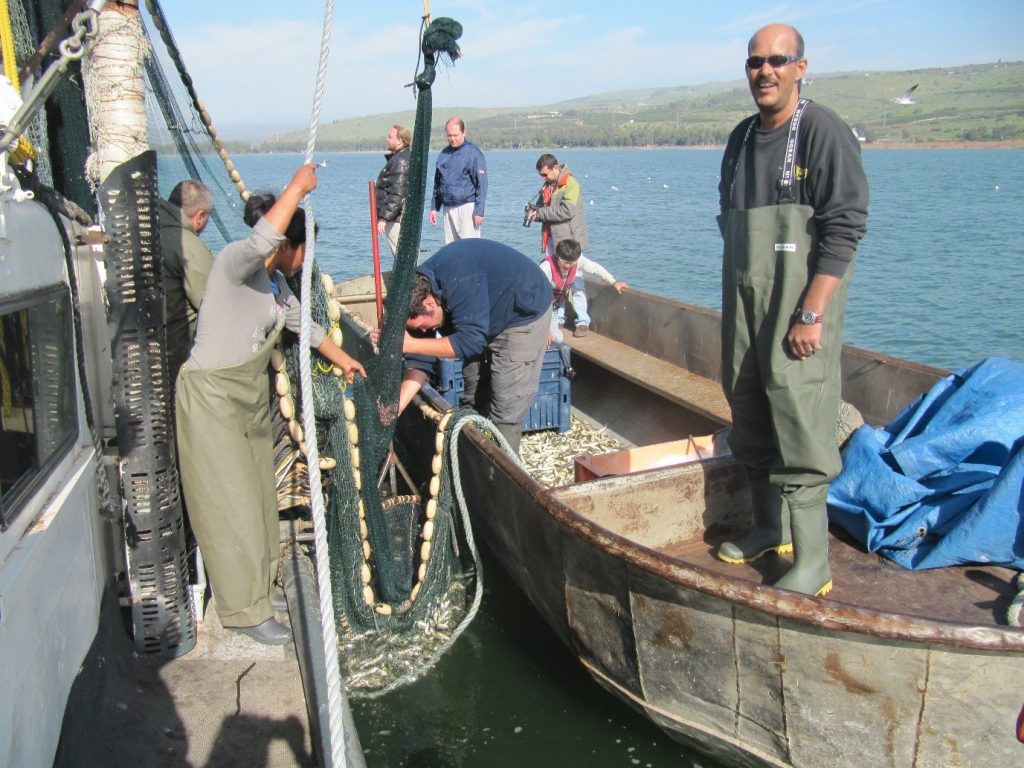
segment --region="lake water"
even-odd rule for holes
[[[848,303],[845,342],[945,368],[960,369],[994,354],[1024,360],[1024,313],[1020,295],[1024,277],[1024,150],[867,150],[863,154],[871,188],[870,230],[859,251]],[[673,741],[594,684],[497,568],[486,564],[485,599],[477,620],[426,679],[377,701],[352,703],[369,768],[473,766],[491,768],[713,766],[712,761],[692,761]],[[721,241],[715,222],[720,150],[568,150],[555,153],[580,179],[587,205],[592,257],[635,288],[719,309]],[[321,230],[315,251],[321,268],[341,280],[371,271],[367,183],[382,167],[382,153],[317,155],[328,162],[312,201]],[[539,152],[487,152],[490,185],[484,235],[535,255],[539,249],[540,229],[522,227],[522,206],[540,187],[534,163]],[[250,190],[280,190],[302,158],[296,154],[233,157]],[[226,194],[217,204],[236,237],[245,235],[237,203]],[[425,224],[421,247],[433,251],[443,245],[443,231]],[[391,252],[381,244],[386,267]],[[162,188],[175,180],[164,175]]]
[[[871,188],[869,231],[859,250],[848,302],[846,343],[955,370],[996,354],[1024,361],[1024,313],[1020,295],[1024,272],[1024,149],[930,150],[867,150],[863,157]],[[555,153],[580,179],[587,205],[592,257],[635,288],[719,309],[721,241],[715,222],[720,150],[568,150]],[[354,277],[371,271],[367,181],[375,178],[384,160],[381,153],[318,154],[328,162],[312,201],[321,230],[316,251],[320,266],[337,278]],[[484,236],[507,243],[530,255],[539,254],[539,227],[522,228],[522,206],[541,186],[534,164],[539,152],[496,151],[487,153],[490,182]],[[251,155],[232,158],[250,190],[281,190],[302,158],[298,155]],[[218,208],[240,237],[244,232],[236,196],[219,199]],[[433,251],[443,245],[443,231],[424,222],[421,248]],[[382,244],[382,258],[389,264],[390,251]]]

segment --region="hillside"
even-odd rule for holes
[[[465,119],[471,139],[483,148],[533,148],[571,146],[702,146],[723,144],[737,122],[755,110],[745,81],[609,92],[542,106],[499,108],[448,108],[434,113],[431,146],[443,147],[443,122],[454,113]],[[1024,62],[985,64],[895,72],[846,72],[813,76],[806,80],[801,93],[834,109],[871,144],[949,141],[991,142],[1024,140]],[[414,110],[366,116],[320,125],[317,146],[326,151],[381,149],[387,127],[394,123],[413,126]],[[234,141],[235,150],[264,151],[303,151],[307,135],[296,130],[256,145]],[[899,104],[892,101],[916,83],[915,104]]]

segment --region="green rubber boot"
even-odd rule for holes
[[[753,501],[754,519],[753,527],[747,533],[735,540],[722,543],[716,553],[717,557],[724,562],[738,564],[751,562],[769,553],[787,553],[792,551],[788,503],[782,498],[781,489],[769,482],[767,474],[748,473]]]
[[[794,549],[794,566],[773,586],[815,596],[825,595],[832,590],[833,583],[828,560],[828,520],[825,502],[821,501],[804,507],[789,505]]]

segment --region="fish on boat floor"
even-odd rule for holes
[[[520,448],[520,458],[532,477],[539,482],[550,487],[565,485],[573,482],[574,472],[574,457],[584,454],[598,455],[618,450],[623,447],[619,440],[602,429],[596,428],[572,414],[570,422],[570,429],[563,433],[552,431],[540,431],[524,434]]]

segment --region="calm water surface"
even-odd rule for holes
[[[869,231],[859,250],[848,305],[845,342],[950,369],[965,367],[987,356],[1002,355],[1024,361],[1024,310],[1019,296],[1024,273],[1024,149],[935,150],[866,150],[863,157],[871,187]],[[633,287],[707,307],[719,308],[721,242],[715,221],[720,150],[565,150],[554,153],[579,176],[587,203],[592,256]],[[321,232],[316,255],[322,267],[339,279],[370,272],[367,180],[374,179],[383,162],[382,153],[326,154],[314,205]],[[539,228],[522,228],[522,206],[541,186],[534,165],[538,152],[488,151],[490,186],[484,236],[508,243],[530,255],[539,252]],[[302,158],[298,155],[253,155],[233,158],[249,188],[280,190]],[[443,232],[425,222],[421,247],[433,251],[443,245]],[[220,210],[235,227],[243,227],[233,194],[218,200]],[[384,245],[385,263],[391,257]]]
[[[1024,313],[1020,294],[1024,276],[1024,150],[867,150],[863,154],[871,188],[870,230],[859,251],[848,303],[845,342],[941,367],[959,370],[993,354],[1024,360]],[[695,762],[662,733],[593,683],[496,567],[486,563],[485,600],[479,617],[435,670],[417,684],[377,701],[352,703],[370,768],[406,766],[512,768],[717,765],[708,761]],[[634,288],[719,309],[721,242],[715,221],[720,150],[565,150],[554,153],[579,176],[587,204],[592,256]],[[371,270],[367,181],[375,178],[383,162],[381,153],[318,155],[329,162],[312,200],[321,229],[315,252],[322,268],[339,280],[364,274]],[[487,152],[490,182],[484,234],[534,255],[539,249],[539,227],[522,228],[522,206],[541,186],[534,165],[538,152]],[[237,156],[234,162],[251,190],[280,190],[301,160],[299,155]],[[217,203],[236,236],[245,235],[237,204],[228,192]],[[433,251],[443,245],[443,232],[425,223],[421,247]],[[166,173],[161,184],[169,189],[175,180]],[[386,267],[391,253],[382,245]]]

